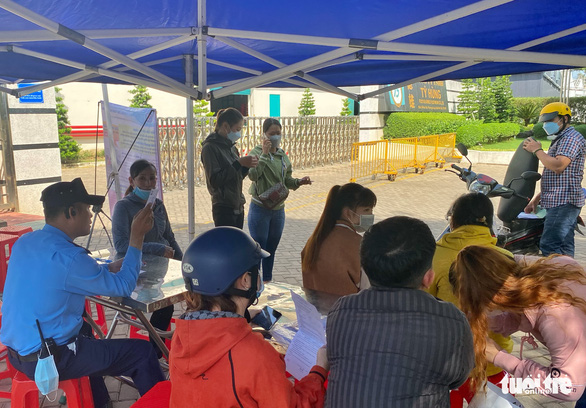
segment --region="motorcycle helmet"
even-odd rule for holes
[[[262,258],[269,257],[269,253],[261,249],[260,245],[247,234],[238,228],[232,227],[216,227],[200,235],[190,243],[184,254],[182,261],[182,274],[188,291],[209,296],[216,296],[226,293],[251,299],[256,299],[258,272],[258,266]],[[252,273],[252,287],[247,291],[231,288],[235,281],[247,271]]]
[[[561,102],[555,102],[548,104],[542,108],[539,118],[539,122],[544,122],[549,121],[553,119],[557,116],[563,116],[567,115],[571,117],[572,115],[569,106]]]

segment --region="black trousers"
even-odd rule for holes
[[[171,321],[174,311],[174,306],[172,305],[153,312],[150,319],[150,323],[156,328],[163,331],[167,330]],[[155,350],[158,358],[162,358],[162,352],[150,336],[150,341]],[[160,338],[164,341],[166,339]]]
[[[244,224],[244,211],[242,210],[239,214],[235,214],[233,208],[226,207],[220,206],[213,206],[212,213],[215,227],[222,226],[232,226],[237,228],[242,229]]]
[[[75,341],[75,352],[65,345],[59,347],[60,357],[56,364],[60,380],[77,379],[85,376],[89,376],[95,408],[103,407],[110,399],[103,376],[130,376],[142,396],[157,383],[165,380],[153,347],[147,341],[136,339],[115,339],[105,340],[97,339],[93,336],[89,325],[85,323]],[[33,381],[37,361],[23,362],[9,352],[8,357],[14,368],[23,373]]]

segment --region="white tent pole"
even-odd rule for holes
[[[277,67],[277,68],[281,68],[285,66],[285,64],[278,61],[231,39],[223,37],[219,38],[215,38],[247,54],[251,55]],[[351,93],[329,84],[305,73],[299,73],[298,75],[310,82],[316,85],[321,89],[325,91],[341,95],[353,99],[357,100],[357,95]],[[291,81],[285,80],[283,81],[291,83],[289,82]],[[255,75],[260,75],[260,73]]]
[[[146,62],[142,63],[146,66],[152,66],[165,63],[183,59],[183,56],[172,56],[174,57],[170,57]],[[120,68],[115,68],[114,70],[119,72],[123,72],[131,70],[130,68],[126,67],[118,67]]]
[[[198,8],[198,39],[197,43],[198,61],[198,80],[197,89],[204,98],[207,96],[207,29],[208,31],[207,22],[206,0],[197,0]]]
[[[191,27],[182,27],[180,28],[160,28],[138,29],[106,29],[84,30],[78,31],[83,35],[95,39],[124,38],[155,37],[180,36],[193,34]],[[61,41],[65,40],[62,36],[53,33],[49,33],[43,30],[13,30],[9,31],[4,31],[0,33],[0,42],[16,42],[20,43],[25,42],[34,42]]]
[[[405,81],[401,83],[382,88],[378,90],[367,93],[359,96],[362,99],[369,98],[416,82],[421,82],[438,77],[438,76],[453,72],[472,66],[479,64],[479,62],[465,62],[451,67],[440,70],[415,78]],[[565,30],[527,42],[508,48],[509,51],[521,50],[532,47],[564,37],[586,29],[586,24],[582,25]]]
[[[45,54],[24,49],[20,47],[11,46],[0,47],[0,52],[6,52],[10,51],[19,54],[26,55],[45,60],[80,69],[81,71],[68,77],[68,81],[63,80],[66,77],[47,83],[24,88],[20,88],[17,92],[19,96],[26,95],[41,89],[45,89],[51,86],[57,85],[58,83],[71,82],[73,77],[78,80],[97,74],[119,79],[132,83],[136,83],[182,96],[189,95],[181,90],[170,88],[148,79],[101,68],[95,67],[90,67],[86,65]]]
[[[461,62],[466,60],[460,58],[460,59],[441,56],[415,55],[388,55],[368,54],[364,54],[360,57],[364,60],[387,61],[430,61]]]
[[[105,122],[107,132],[107,136],[109,140],[110,150],[110,158],[113,172],[108,176],[108,183],[110,182],[110,178],[114,178],[115,192],[117,201],[121,199],[122,195],[119,178],[118,169],[118,165],[114,143],[113,131],[109,106],[109,98],[108,93],[107,84],[102,84],[103,99],[104,113],[103,118]]]
[[[178,89],[189,94],[194,90],[189,90],[182,84],[162,74],[151,68],[147,67],[124,55],[100,44],[76,31],[55,22],[24,7],[10,0],[0,0],[0,7],[8,11],[63,37],[75,42],[114,61],[116,61],[158,81],[172,88]],[[194,91],[192,96],[197,96]]]
[[[195,179],[194,181],[195,166],[194,147],[195,149],[194,132],[194,125],[193,98],[186,97],[186,115],[185,132],[187,151],[187,178],[188,200],[188,237],[190,242],[194,239],[195,235]],[[193,55],[183,55],[186,79],[186,86],[193,88]]]
[[[247,89],[267,84],[275,80],[288,77],[290,73],[323,63],[327,61],[346,56],[354,52],[354,49],[341,48],[299,62],[286,67],[280,68],[271,72],[252,79],[246,80],[234,85],[212,92],[210,97],[219,97],[224,96]],[[460,8],[407,26],[402,28],[385,33],[374,38],[377,41],[389,41],[452,21],[477,13],[487,10],[512,1],[513,0],[484,0]],[[234,30],[228,33],[216,31],[210,27],[209,34],[214,30],[214,35],[227,36],[234,36]],[[264,37],[268,33],[262,33],[264,39],[271,40]]]

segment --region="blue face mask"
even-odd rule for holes
[[[230,132],[227,134],[227,138],[234,143],[241,137],[241,133],[239,132]]]
[[[555,139],[555,135],[560,131],[560,126],[555,122],[545,122],[543,125],[543,129],[546,133],[548,136],[548,140],[550,136],[554,136],[553,138]]]
[[[53,355],[50,355],[46,358],[39,358],[36,366],[34,378],[35,378],[35,382],[39,390],[43,395],[47,395],[50,393],[58,390],[59,380],[59,374],[56,367]]]
[[[146,201],[148,199],[150,192],[150,190],[145,190],[138,188],[140,187],[135,187],[133,191],[135,195],[139,197],[141,199]]]

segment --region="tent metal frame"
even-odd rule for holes
[[[579,67],[586,67],[586,56],[526,51],[526,49],[586,30],[586,24],[581,25],[503,50],[407,43],[396,41],[407,36],[501,6],[515,0],[482,0],[368,39],[342,38],[264,32],[213,27],[207,25],[206,0],[197,0],[197,27],[170,28],[73,30],[32,11],[11,0],[0,0],[0,8],[39,26],[39,30],[14,30],[0,33],[0,42],[20,44],[0,47],[0,52],[11,52],[71,67],[80,71],[69,75],[26,88],[12,89],[0,85],[0,92],[9,93],[17,97],[68,82],[87,80],[102,76],[129,83],[142,85],[185,97],[187,114],[186,133],[188,152],[188,176],[189,238],[193,239],[195,230],[194,189],[193,100],[218,98],[249,89],[282,81],[296,86],[315,88],[356,100],[363,100],[415,82],[432,80],[446,74],[484,62],[516,62],[561,65]],[[355,94],[315,77],[309,73],[328,67],[362,61],[427,61],[454,62],[453,66],[416,76],[405,81],[363,94]],[[323,46],[329,50],[289,65],[237,41],[245,39]],[[41,41],[72,41],[107,58],[107,62],[94,66],[27,49],[26,43]],[[236,50],[271,65],[275,69],[265,72],[207,57],[207,48],[210,37]],[[95,40],[106,39],[144,37],[171,38],[156,45],[125,55],[101,44]],[[207,67],[209,63],[251,75],[243,79],[212,83],[208,82]],[[188,54],[149,61],[138,60],[190,41],[197,41],[197,55]],[[185,75],[185,83],[180,82],[151,67],[182,59]],[[194,84],[194,66],[197,62],[197,83]],[[4,79],[0,79],[0,83],[9,83]],[[220,89],[208,91],[212,87]]]

